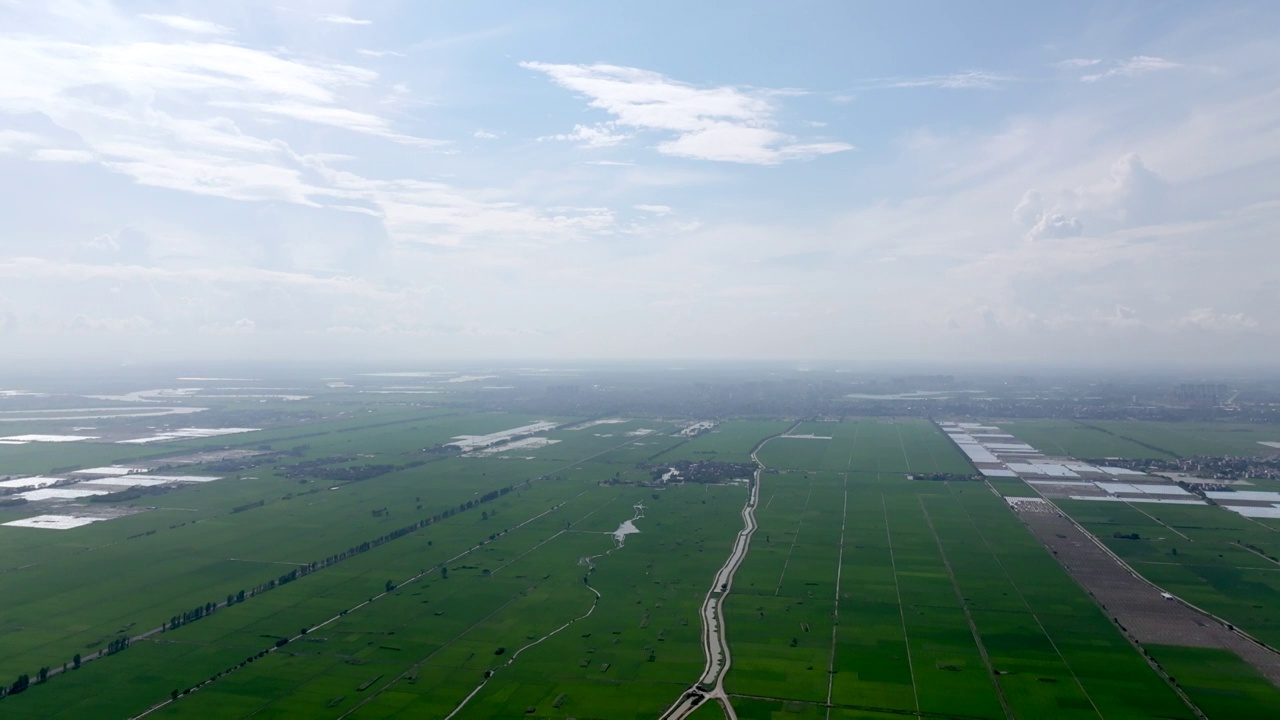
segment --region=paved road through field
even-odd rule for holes
[[[758,503],[761,480],[765,468],[756,455],[766,443],[778,436],[774,435],[764,439],[752,450],[751,457],[757,466],[742,513],[744,527],[738,534],[729,558],[716,574],[701,609],[703,631],[702,644],[706,660],[703,673],[698,682],[686,692],[661,716],[661,720],[682,720],[690,715],[705,701],[713,699],[720,703],[728,720],[737,720],[737,716],[723,688],[723,679],[731,664],[731,655],[725,632],[725,622],[722,610],[723,602],[731,590],[734,576],[749,550],[750,541],[757,527],[754,512]]]

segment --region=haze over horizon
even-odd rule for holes
[[[0,0],[0,309],[3,360],[377,359],[390,365],[428,358],[810,358],[827,360],[1217,366],[1271,364],[1280,341],[1280,7],[1266,2],[893,4],[863,6],[833,1],[717,7],[666,2],[624,6],[569,3],[424,4],[405,2],[145,2]]]

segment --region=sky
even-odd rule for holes
[[[525,2],[0,0],[0,358],[35,360],[331,359],[406,362],[469,359],[797,359],[857,362],[1008,362],[1089,365],[1273,365],[1280,346],[1280,5],[1273,2],[649,2],[641,3]]]

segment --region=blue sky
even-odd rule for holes
[[[1057,364],[1266,362],[1280,344],[1280,9],[1270,3],[712,3],[144,2],[0,0],[0,290],[0,338],[10,358],[70,357],[92,348],[113,360],[312,356],[394,359],[695,357],[1051,362]]]

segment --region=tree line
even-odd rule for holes
[[[497,499],[511,492],[515,486],[505,486],[459,505],[376,537],[318,561],[311,562],[251,588],[227,595],[224,603],[208,602],[200,606],[174,614],[166,624],[157,629],[161,631],[173,630],[206,617],[222,607],[229,607],[260,594],[287,584],[307,575],[378,547],[386,543],[412,533],[460,513]],[[50,667],[41,667],[33,684],[28,674],[21,674],[10,686],[0,685],[0,698],[26,691],[31,685],[45,682],[51,673]],[[120,652],[130,645],[131,639],[126,636],[109,641],[107,648],[87,659],[93,659]],[[72,661],[72,668],[79,668],[83,660],[77,652]],[[239,667],[265,655],[265,651],[255,656],[249,656]],[[176,690],[174,697],[191,692],[190,688],[179,694]],[[525,480],[521,487],[528,487],[532,481]],[[447,569],[442,567],[442,577],[447,577]],[[219,673],[210,682],[223,674]]]

